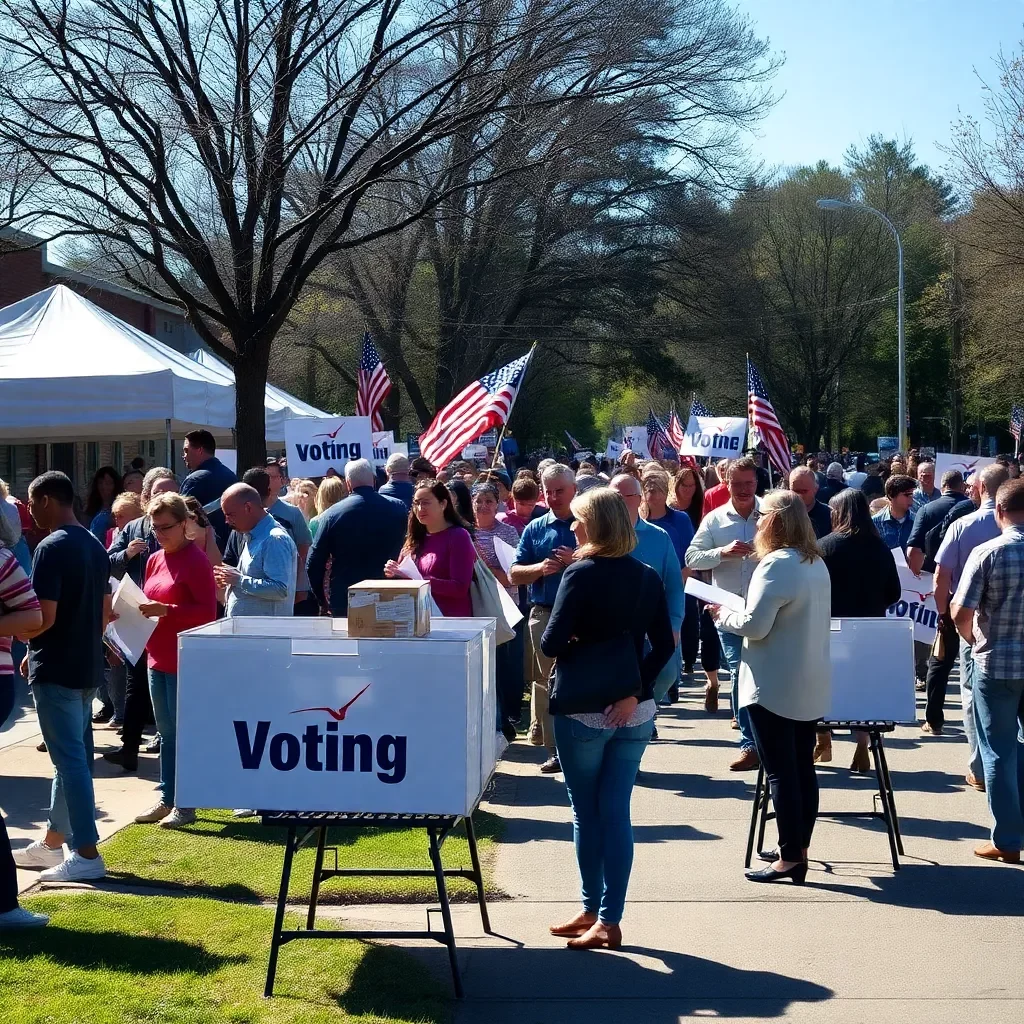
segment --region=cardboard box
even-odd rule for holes
[[[395,579],[391,580],[367,580],[350,587],[348,593],[348,632],[351,637],[379,639],[384,638],[404,639],[427,636],[430,632],[430,587],[428,581]]]

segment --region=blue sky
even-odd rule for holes
[[[935,145],[949,140],[951,123],[964,113],[983,117],[983,89],[978,74],[991,85],[997,84],[993,59],[999,51],[1016,52],[1024,35],[1024,0],[733,0],[735,6],[752,17],[759,35],[770,39],[774,50],[785,52],[786,61],[775,81],[775,92],[782,97],[750,141],[751,152],[769,167],[811,163],[823,158],[838,164],[850,143],[862,143],[872,132],[914,142],[918,159],[940,172],[947,159]]]

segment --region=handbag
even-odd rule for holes
[[[505,616],[498,590],[499,585],[493,574],[483,561],[477,557],[470,586],[471,603],[474,617],[494,618],[496,626],[495,645],[501,645],[515,639],[515,633],[509,626]]]

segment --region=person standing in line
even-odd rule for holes
[[[704,603],[686,593],[681,645],[684,675],[692,676],[699,649],[701,665],[708,679],[705,689],[705,709],[710,715],[718,712],[719,673],[721,649],[717,631]],[[688,513],[695,534],[703,518],[703,479],[698,469],[683,466],[673,478],[673,507]],[[684,567],[684,579],[694,572],[685,567],[685,550],[680,562]],[[699,578],[707,577],[706,582],[710,581],[709,573],[698,574]]]
[[[216,446],[213,436],[207,429],[190,431],[183,441],[182,458],[189,471],[179,489],[182,496],[194,496],[204,508],[219,500],[227,488],[238,481],[236,475],[215,456]],[[209,517],[217,536],[219,547],[223,553],[230,531],[220,508],[211,510]]]
[[[775,882],[787,879],[802,885],[807,872],[809,848],[818,810],[818,788],[813,758],[817,723],[827,712],[831,698],[830,631],[831,583],[802,500],[792,492],[776,491],[767,495],[762,503],[755,544],[758,563],[749,586],[745,611],[737,612],[716,607],[712,613],[722,630],[743,637],[743,655],[740,671],[741,706],[747,710],[776,813],[779,838],[778,850],[763,857],[772,861],[765,869],[746,871],[746,879],[756,882]]]
[[[187,532],[190,517],[186,501],[179,494],[165,493],[152,498],[146,511],[161,549],[148,558],[143,590],[148,600],[138,608],[143,615],[156,620],[156,627],[146,644],[151,699],[161,740],[159,760],[159,800],[155,805],[135,818],[136,823],[161,823],[162,827],[172,828],[190,824],[196,819],[194,809],[178,806],[175,801],[176,733],[177,707],[178,633],[213,621],[217,615],[217,602],[213,568],[204,547],[190,540]]]
[[[571,565],[564,572],[538,648],[547,659],[570,661],[589,647],[619,637],[621,656],[635,662],[636,688],[610,665],[604,676],[596,672],[586,678],[593,683],[593,697],[582,691],[567,706],[553,705],[556,744],[573,813],[574,844],[581,883],[582,909],[573,919],[550,927],[552,935],[568,938],[570,949],[617,948],[621,945],[621,923],[633,858],[633,836],[630,814],[631,795],[639,766],[651,735],[655,710],[654,683],[675,647],[664,590],[656,572],[632,555],[637,540],[624,501],[609,488],[601,487],[574,498],[571,504],[572,528],[579,545]],[[636,484],[631,476],[621,474],[619,479]]]
[[[287,528],[297,549],[297,572],[294,614],[302,616],[319,615],[319,605],[315,598],[309,598],[309,586],[306,562],[312,539],[306,516],[298,506],[285,502],[279,495],[284,486],[284,480],[280,465],[275,461],[270,461],[265,468],[269,478],[269,499],[266,505],[267,511]]]
[[[984,768],[986,793],[993,824],[990,841],[974,850],[976,857],[1019,864],[1024,843],[1024,744],[1019,737],[1024,736],[1024,480],[1005,481],[997,491],[995,517],[1002,534],[976,548],[970,555],[951,605],[951,614],[961,635],[972,648],[974,707],[979,746]]]
[[[829,506],[817,500],[818,487],[815,475],[812,470],[804,466],[798,466],[791,471],[789,479],[789,490],[798,495],[803,502],[808,514],[815,536],[819,540],[832,531],[832,516]]]
[[[975,548],[1000,536],[1001,531],[996,518],[996,497],[999,489],[1008,479],[1007,469],[997,464],[992,464],[983,469],[976,479],[981,503],[979,510],[959,518],[949,527],[936,555],[935,602],[941,618],[948,617],[951,595],[956,593],[969,558]],[[959,648],[963,726],[969,749],[968,764],[965,780],[970,787],[981,792],[985,792],[984,771],[979,745],[973,701],[974,670],[972,646],[958,629],[961,638]]]
[[[347,615],[348,587],[363,580],[384,578],[385,563],[397,559],[407,533],[410,513],[400,500],[379,494],[374,488],[374,470],[367,459],[348,462],[345,468],[345,478],[349,494],[321,514],[317,534],[308,556],[307,567],[310,587],[321,609],[329,610],[331,615],[342,617]],[[327,577],[328,560],[331,564],[329,582]],[[329,583],[330,598],[325,593]]]
[[[123,491],[122,478],[113,466],[103,466],[96,471],[91,482],[85,506],[85,513],[90,522],[89,531],[106,547],[108,530],[113,527],[112,502]]]
[[[845,483],[852,488],[859,489],[863,484],[867,477],[865,466],[866,460],[864,454],[858,454],[855,461],[855,469],[844,474]]]
[[[728,481],[730,500],[704,517],[686,553],[686,568],[693,570],[711,570],[713,585],[745,598],[756,564],[754,540],[762,500],[756,497],[757,480],[756,463],[745,457],[731,463]],[[743,645],[741,637],[719,625],[718,631],[722,653],[732,677],[732,703],[735,726],[740,731],[740,756],[729,765],[732,771],[754,770],[760,766],[748,713],[739,707],[739,671]]]
[[[400,453],[394,453],[388,458],[385,468],[388,480],[379,490],[380,494],[400,500],[406,506],[407,510],[411,510],[413,490],[413,483],[410,477],[410,463],[408,458]]]
[[[222,496],[221,505],[228,527],[244,535],[244,542],[237,567],[223,564],[212,570],[227,617],[248,616],[293,616],[297,558],[296,546],[287,532],[264,507],[260,493],[248,484],[238,483],[228,488]]]
[[[509,577],[512,585],[528,585],[530,605],[528,631],[534,656],[531,696],[531,722],[528,736],[530,744],[546,747],[550,756],[540,767],[541,773],[552,774],[562,770],[556,751],[553,724],[548,708],[549,678],[553,669],[553,659],[544,654],[540,641],[549,620],[564,570],[572,562],[576,539],[572,529],[573,517],[571,503],[576,494],[575,474],[568,466],[552,463],[543,471],[542,482],[547,512],[529,523],[523,531]]]
[[[826,503],[830,502],[832,497],[844,490],[848,485],[845,479],[843,468],[839,462],[831,462],[826,469],[826,485],[821,489],[820,500]]]
[[[914,480],[909,476],[899,474],[888,477],[885,484],[886,507],[872,517],[880,535],[890,549],[899,548],[905,552],[913,525],[914,517],[910,510],[916,485]]]
[[[927,504],[941,498],[941,491],[935,488],[935,477],[936,467],[933,461],[924,461],[919,463],[916,469],[916,477],[918,485],[914,492],[911,511],[915,516]]]
[[[21,526],[18,522],[16,537],[4,518],[0,515],[0,724],[6,721],[15,703],[14,666],[11,653],[13,637],[17,634],[37,629],[43,624],[39,602],[28,578],[11,548],[10,541],[21,538]],[[29,911],[19,906],[16,868],[4,819],[0,813],[0,931],[46,926],[48,916]]]
[[[39,726],[55,772],[45,836],[14,854],[18,866],[42,870],[41,880],[62,882],[96,880],[105,877],[105,864],[97,849],[98,835],[95,822],[95,799],[92,776],[93,748],[91,708],[103,671],[103,634],[110,617],[111,596],[109,592],[110,561],[103,546],[78,522],[74,512],[75,493],[71,480],[62,472],[50,471],[34,479],[29,488],[29,510],[36,524],[50,533],[37,547],[33,557],[32,584],[40,603],[42,623],[21,635],[28,637],[27,674],[36,706]],[[71,853],[64,859],[62,847],[66,837]]]
[[[311,537],[315,539],[321,525],[322,517],[327,510],[342,500],[347,494],[344,479],[339,477],[325,477],[318,487],[315,505],[316,513],[310,521],[309,525]]]
[[[890,550],[881,539],[871,518],[867,501],[861,490],[850,487],[843,490],[830,501],[833,531],[819,541],[822,557],[831,581],[831,617],[836,618],[884,617],[889,606],[899,600],[902,592],[899,574]],[[867,772],[870,767],[867,733],[854,729],[854,737],[857,744],[850,771]],[[826,763],[832,759],[831,733],[827,730],[820,730],[814,752],[814,761]]]
[[[729,489],[728,480],[730,460],[722,459],[714,467],[718,483],[707,488],[704,495],[704,502],[702,510],[704,516],[729,502]],[[754,464],[754,470],[756,475],[756,464]]]
[[[640,517],[641,507],[650,489],[641,490],[642,485],[633,477],[627,474],[617,474],[608,486],[623,499],[637,540],[631,555],[658,573],[664,590],[675,647],[673,654],[664,665],[654,682],[653,689],[656,703],[663,703],[670,689],[678,683],[680,667],[679,645],[685,612],[685,606],[681,567],[672,538],[667,531]],[[657,738],[656,726],[651,738]]]
[[[546,514],[546,510],[538,505],[540,493],[538,485],[532,475],[520,475],[514,481],[511,492],[512,511],[499,511],[497,519],[502,522],[507,522],[515,528],[520,537],[529,522]]]
[[[449,487],[436,481],[420,480],[416,486],[402,555],[412,558],[422,579],[429,581],[431,594],[444,617],[471,617],[473,613],[470,589],[477,556],[472,537],[465,521],[456,510]],[[389,560],[384,567],[384,574],[388,579],[410,579],[396,560]]]

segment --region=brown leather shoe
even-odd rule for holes
[[[756,750],[752,749],[746,749],[741,753],[740,757],[729,765],[729,770],[734,772],[754,770],[760,767],[760,763]]]
[[[850,767],[851,772],[856,773],[868,773],[871,769],[871,759],[868,747],[858,744]]]
[[[968,771],[965,776],[966,784],[979,792],[985,792],[986,787],[984,781],[975,776],[973,772]]]
[[[980,858],[995,861],[999,861],[1011,864],[1020,864],[1020,851],[1014,851],[1002,850],[996,847],[991,842],[987,842],[974,850],[974,855]]]
[[[813,759],[815,763],[828,763],[832,761],[832,748],[831,735],[827,733],[822,734],[818,734],[813,754]]]
[[[716,714],[718,710],[718,705],[719,691],[718,687],[708,683],[705,688],[704,703],[705,711],[710,714]]]

